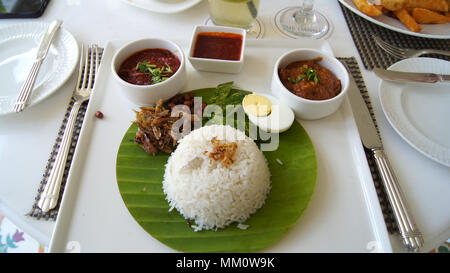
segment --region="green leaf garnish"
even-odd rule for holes
[[[173,73],[173,71],[170,66],[169,64],[165,64],[165,66],[160,68],[153,64],[149,64],[147,60],[142,62],[138,62],[136,69],[143,73],[145,73],[151,75],[151,83],[154,84],[159,83],[163,81],[168,79],[169,74]]]
[[[207,105],[217,105],[221,107],[223,116],[218,116],[213,113],[212,117],[203,117],[203,125],[207,122],[210,124],[219,124],[226,125],[226,109],[227,105],[232,105],[242,107],[241,103],[244,97],[252,92],[232,88],[234,82],[228,82],[220,84],[215,88],[214,93],[210,98],[206,100]],[[249,136],[249,121],[247,116],[244,121],[239,121],[238,119],[234,119],[235,128],[245,128],[245,133]],[[238,126],[238,122],[244,122],[243,126]],[[243,107],[241,110],[243,111]],[[229,113],[234,114],[235,113]]]
[[[307,76],[303,74],[304,75],[301,75],[296,79],[295,80],[290,78],[289,76],[288,79],[288,80],[293,83],[297,83],[299,82]]]
[[[303,67],[302,70],[306,73],[301,75],[296,79],[293,79],[289,77],[288,76],[288,81],[292,82],[293,83],[297,83],[304,79],[305,78],[309,81],[313,80],[317,85],[318,81],[319,81],[315,70],[311,69],[307,69]]]
[[[166,71],[169,73],[173,73],[173,72],[170,66],[166,63]]]
[[[232,89],[233,82],[226,82],[228,83],[223,83],[218,85],[215,90],[214,94],[209,100],[207,103],[210,104],[214,104],[223,105],[224,101],[229,95]]]

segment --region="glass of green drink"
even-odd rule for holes
[[[209,12],[212,23],[216,25],[243,28],[247,30],[247,35],[254,36],[258,36],[261,32],[261,27],[260,22],[256,22],[260,0],[208,0],[209,4]]]

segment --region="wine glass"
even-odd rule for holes
[[[311,38],[321,38],[327,34],[330,28],[330,23],[324,15],[314,9],[314,0],[302,0],[300,7],[289,7],[279,11],[275,16],[275,24],[278,30],[283,34],[292,38],[308,37]]]

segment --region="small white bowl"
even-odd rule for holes
[[[295,49],[288,52],[279,57],[275,65],[271,85],[271,92],[283,102],[292,108],[297,118],[307,120],[314,120],[322,118],[332,114],[338,110],[346,95],[349,84],[349,76],[347,71],[341,62],[332,56],[318,50],[310,49]],[[320,56],[324,59],[318,63],[322,66],[330,70],[341,82],[342,89],[338,95],[332,98],[324,100],[313,100],[300,97],[292,93],[284,86],[279,77],[279,69],[284,68],[289,64],[296,61],[307,60],[313,59]]]
[[[112,61],[111,68],[113,76],[121,87],[122,94],[132,102],[138,105],[142,105],[147,106],[156,104],[161,99],[165,100],[170,98],[182,91],[186,83],[187,78],[185,68],[185,58],[182,49],[172,41],[161,39],[148,38],[135,41],[129,43],[120,48],[114,55]],[[152,48],[158,48],[167,49],[180,59],[180,66],[176,73],[169,78],[162,82],[150,85],[137,85],[129,83],[119,77],[117,72],[124,60],[136,52]]]
[[[196,70],[203,71],[238,74],[242,70],[244,63],[244,57],[246,36],[246,32],[244,29],[231,27],[211,26],[196,26],[194,29],[193,34],[191,38],[190,47],[188,58],[192,65]],[[204,58],[193,57],[194,52],[194,48],[197,40],[197,35],[203,32],[219,32],[239,34],[243,36],[241,51],[239,60],[227,60]]]

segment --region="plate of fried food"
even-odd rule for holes
[[[345,6],[353,12],[366,19],[385,28],[402,33],[419,37],[439,39],[450,39],[450,0],[338,0]]]

